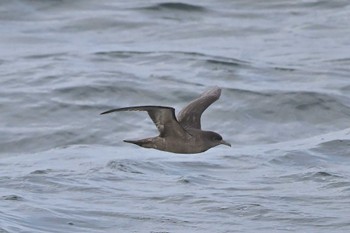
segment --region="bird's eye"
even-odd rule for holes
[[[222,140],[222,137],[219,135],[215,137],[215,140],[220,141]]]

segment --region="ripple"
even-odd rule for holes
[[[30,173],[30,174],[39,175],[47,174],[52,172],[54,170],[50,169],[46,169],[44,170],[36,170]]]
[[[4,200],[19,201],[25,200],[24,199],[24,198],[20,196],[14,194],[12,195],[7,195],[0,197]]]
[[[191,12],[205,12],[207,9],[204,7],[197,5],[190,4],[178,2],[167,2],[163,3],[155,4],[155,5],[143,8],[141,9],[157,11],[170,10],[174,11],[174,10],[178,11]]]
[[[311,180],[317,182],[331,182],[340,178],[342,178],[341,176],[324,171],[319,171],[317,172],[310,172],[302,175],[301,180]]]
[[[320,166],[325,164],[325,162],[324,158],[313,155],[310,152],[306,151],[302,151],[294,150],[296,151],[291,151],[287,152],[283,155],[274,158],[270,160],[270,163],[287,166],[294,166],[309,167],[313,167]]]
[[[335,139],[337,140],[332,140],[325,142],[319,144],[316,148],[312,149],[314,151],[321,153],[325,155],[332,156],[337,156],[346,157],[350,156],[350,140],[348,139]]]
[[[118,161],[112,160],[111,162],[110,160],[106,166],[111,169],[124,172],[138,174],[143,174],[142,172],[137,170],[135,167],[137,167],[137,163],[130,161]]]

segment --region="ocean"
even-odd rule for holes
[[[186,0],[171,2],[158,0],[114,1],[74,0],[1,0],[0,5],[0,227],[0,233],[93,232],[137,232],[160,233],[215,232],[219,233],[238,232],[350,232],[350,2],[346,0],[325,1],[321,0],[280,0],[194,1]],[[183,155],[142,148],[122,142],[125,139],[138,139],[157,135],[157,129],[145,112],[121,112],[105,115],[99,113],[114,108],[142,105],[173,106],[177,113],[193,99],[214,85],[222,88],[221,98],[203,113],[202,128],[220,133],[233,147],[219,146],[200,154]]]

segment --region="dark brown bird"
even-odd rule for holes
[[[124,142],[131,143],[147,148],[151,148],[176,153],[199,153],[221,144],[231,146],[230,144],[223,140],[219,134],[211,131],[205,131],[201,129],[201,115],[208,107],[220,97],[221,91],[220,87],[215,87],[200,95],[199,97],[191,102],[179,112],[177,120],[175,114],[175,109],[171,107],[159,106],[138,106],[113,109],[100,114],[105,114],[113,112],[126,111],[147,111],[152,120],[160,133],[159,136],[155,137],[138,140],[124,140]]]

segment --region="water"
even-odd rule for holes
[[[190,1],[175,2],[145,1],[59,1],[3,0],[0,4],[0,107],[0,232],[251,232],[350,232],[350,174],[349,170],[350,140],[350,67],[349,26],[350,4],[346,0],[326,1],[307,0],[301,1],[202,1],[198,3]],[[200,93],[214,85],[222,87],[222,97],[204,113],[202,128],[219,132],[233,147],[217,147],[199,155],[180,155],[145,149],[124,143],[123,139],[141,138],[158,134],[155,127],[145,113],[119,113],[103,116],[98,113],[112,108],[146,104],[174,106],[178,111]]]

